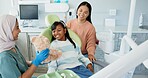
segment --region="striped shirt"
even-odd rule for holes
[[[68,39],[65,41],[61,41],[55,40],[52,42],[50,47],[55,49],[63,51],[62,52],[62,56],[56,60],[52,61],[48,64],[48,73],[51,72],[53,72],[58,69],[59,70],[69,68],[73,68],[80,65],[84,65],[86,66],[90,63],[91,63],[89,60],[89,59],[82,55],[80,48],[76,45],[76,47],[75,49],[73,45]]]

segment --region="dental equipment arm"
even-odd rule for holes
[[[119,54],[122,55],[127,54],[125,53],[129,53],[127,51],[127,47],[126,46],[130,45],[129,46],[133,49],[136,48],[138,46],[129,36],[125,35],[122,39],[121,43],[120,50]],[[128,45],[127,45],[127,44],[128,44]]]
[[[144,42],[132,50],[128,53],[123,56],[122,56],[117,60],[104,68],[96,73],[90,77],[88,78],[120,78],[126,73],[140,64],[144,61],[148,59],[148,55],[147,57],[148,51],[147,52],[148,45],[148,40]]]

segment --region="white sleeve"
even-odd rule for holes
[[[79,47],[76,47],[77,50],[79,54],[78,53],[78,58],[86,67],[90,62],[91,64],[91,61],[81,53],[81,51]]]
[[[52,62],[48,63],[48,69],[47,73],[55,72],[57,68],[57,64],[56,61],[50,61]]]
[[[57,68],[57,65],[56,60],[54,60],[49,63],[48,64],[48,69],[47,73],[55,72]],[[56,48],[55,43],[55,41],[54,41],[50,44],[50,48]]]

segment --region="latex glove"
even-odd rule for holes
[[[39,55],[39,51],[36,51],[36,56]]]
[[[36,51],[36,56],[40,54],[40,52],[38,51]],[[43,65],[41,61],[40,65]]]
[[[32,61],[32,65],[33,63],[36,67],[37,66],[43,61],[47,58],[50,51],[49,49],[44,49],[46,50],[42,50],[39,54],[37,54],[36,58]]]

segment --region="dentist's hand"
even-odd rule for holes
[[[39,55],[40,52],[38,51],[36,51],[36,56]]]
[[[37,66],[48,57],[50,50],[48,49],[44,49],[46,50],[42,50],[40,53],[36,53],[36,58],[32,61],[32,65],[33,63],[36,67]]]

